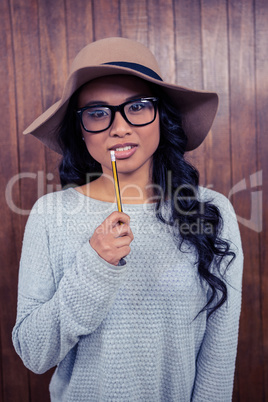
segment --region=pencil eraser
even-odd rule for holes
[[[115,157],[115,152],[116,151],[112,150],[110,152],[111,157],[111,161],[115,161],[116,160]]]

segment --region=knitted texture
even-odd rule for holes
[[[33,207],[25,229],[19,276],[17,321],[13,331],[14,347],[26,366],[35,373],[42,373],[57,365],[50,384],[51,401],[96,402],[114,401],[119,402],[198,401],[231,402],[241,300],[241,285],[243,258],[238,227],[234,212],[228,200],[220,194],[210,190],[200,189],[200,199],[208,199],[218,206],[223,217],[224,224],[221,236],[231,242],[236,258],[227,271],[228,301],[207,320],[207,312],[197,315],[207,302],[210,289],[201,281],[197,272],[196,253],[192,246],[184,245],[181,251],[177,247],[170,227],[156,219],[153,204],[124,204],[124,210],[130,217],[130,224],[134,237],[125,267],[115,267],[104,260],[90,247],[89,240],[97,226],[116,208],[115,204],[95,200],[85,196],[71,188],[41,197]]]

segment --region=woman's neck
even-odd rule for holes
[[[129,175],[119,174],[120,192],[122,204],[139,204],[151,202],[155,202],[154,195],[154,186],[146,176],[142,178],[142,175]],[[76,189],[87,196],[102,201],[111,202],[115,202],[115,192],[113,176],[109,174],[103,174],[102,176],[90,183],[84,185]]]

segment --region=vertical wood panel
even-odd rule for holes
[[[227,21],[227,15],[226,4],[220,0],[202,0],[202,6],[201,10],[202,20],[202,27],[203,73],[204,87],[212,90],[218,93],[220,101],[217,115],[212,128],[204,144],[204,150],[206,162],[205,166],[206,172],[206,185],[228,196],[231,186],[230,144],[229,109],[229,86],[228,63],[228,44]]]
[[[174,34],[174,23],[173,4],[172,0],[148,0],[149,18],[149,41],[150,47],[157,59],[164,79],[166,81],[175,83],[175,57]],[[162,27],[166,27],[163,31]]]
[[[255,76],[254,53],[254,14],[253,1],[241,2],[230,0],[229,7],[230,90],[231,120],[232,172],[234,185],[243,179],[246,179],[248,190],[237,192],[232,199],[238,216],[248,218],[251,212],[251,208],[258,208],[258,204],[252,207],[249,180],[249,176],[257,172],[258,166],[256,162],[257,158],[255,101]],[[237,365],[239,394],[239,401],[263,401],[263,374],[261,365],[262,355],[260,309],[260,283],[259,238],[258,234],[244,225],[240,225],[242,238],[246,252],[243,287],[243,305],[241,319]],[[254,244],[254,247],[249,246]]]
[[[68,72],[69,72],[71,63],[79,51],[85,46],[93,41],[93,20],[92,1],[76,0],[77,1],[69,0],[65,0],[66,6],[66,23],[67,41],[68,63]]]
[[[121,36],[120,17],[120,13],[119,0],[109,0],[111,1],[103,0],[93,0],[93,8],[94,30],[94,39],[96,40],[101,39],[106,37],[110,37]]]
[[[122,36],[131,39],[136,40],[142,43],[146,46],[148,46],[148,25],[147,0],[139,0],[131,2],[127,0],[120,0],[120,14],[121,32]]]
[[[47,109],[60,98],[67,75],[66,29],[64,0],[45,0],[47,1],[38,0],[38,11],[40,38],[40,58],[42,98],[42,108],[44,112]],[[58,166],[61,159],[59,155],[45,147],[45,155],[46,169],[44,172],[44,183],[45,187],[44,192],[51,192],[47,189],[56,191],[56,186],[59,181]]]
[[[28,375],[20,360],[14,351],[11,339],[11,333],[15,320],[16,312],[17,280],[17,270],[19,259],[21,239],[21,223],[20,216],[14,213],[8,206],[5,199],[5,191],[7,183],[18,173],[18,148],[16,132],[16,102],[14,58],[12,38],[12,24],[10,12],[10,3],[6,0],[0,2],[0,74],[1,78],[0,83],[1,102],[0,111],[1,130],[0,141],[0,185],[1,191],[0,195],[1,215],[0,250],[1,261],[0,280],[0,362],[1,366],[0,391],[0,399],[4,401],[23,401],[23,395],[28,399]],[[9,201],[9,206],[12,201],[16,207],[20,205],[20,196],[19,187],[15,186],[12,190],[12,196]]]
[[[179,85],[197,89],[203,89],[202,62],[201,26],[201,10],[200,1],[194,0],[187,1],[183,0],[176,0],[174,3],[175,39],[175,46],[176,56],[175,61],[176,83]],[[204,153],[205,155],[204,143],[196,150],[187,155],[188,160],[200,171],[200,183],[204,185],[206,182]]]
[[[258,189],[263,189],[263,224],[268,223],[268,178],[267,174],[268,168],[268,162],[267,158],[268,152],[267,129],[268,125],[268,79],[267,72],[268,50],[267,42],[268,34],[268,2],[265,0],[255,0],[255,24],[256,68],[256,102],[257,124],[258,152],[258,169],[262,169],[263,187]],[[264,400],[268,401],[268,273],[267,269],[268,263],[268,257],[267,248],[268,242],[267,227],[263,226],[261,234],[261,246],[260,250],[261,266],[261,309],[262,341],[263,347],[262,354],[263,358],[264,390]]]
[[[175,22],[175,32],[176,54],[176,82],[180,85],[192,87],[198,89],[203,89],[202,64],[201,30],[201,14],[200,1],[192,0],[188,1],[182,0],[177,0],[174,2]]]
[[[44,148],[40,142],[32,136],[23,136],[22,132],[38,115],[42,113],[42,95],[41,91],[40,58],[38,15],[38,9],[36,0],[30,0],[26,2],[23,0],[10,0],[12,15],[13,34],[15,61],[16,87],[17,113],[19,148],[20,171],[24,174],[34,174],[38,171],[44,171],[45,164],[44,155]],[[22,178],[19,183],[21,191],[21,208],[25,211],[30,210],[38,195],[37,178]],[[23,222],[25,223],[27,216],[23,214]]]

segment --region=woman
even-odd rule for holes
[[[25,132],[33,134],[50,147],[63,155],[60,170],[61,182],[67,189],[42,197],[34,206],[26,226],[20,268],[17,321],[13,333],[14,346],[26,366],[37,374],[57,366],[50,385],[51,401],[231,401],[241,299],[242,253],[239,233],[235,215],[227,199],[218,193],[198,187],[198,172],[184,160],[184,153],[195,148],[203,141],[211,126],[217,109],[217,94],[184,88],[162,81],[157,63],[149,50],[139,43],[123,38],[110,38],[95,42],[82,49],[75,59],[61,99],[33,123]],[[111,149],[115,152],[124,213],[116,210],[110,155]],[[126,265],[119,264],[123,257]]]

